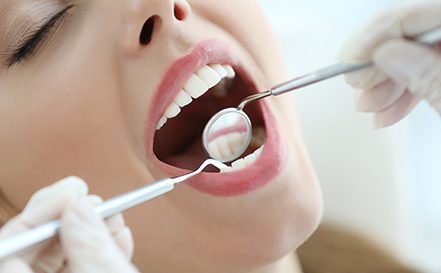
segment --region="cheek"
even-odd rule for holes
[[[107,158],[115,158],[118,149],[109,149],[109,147],[122,147],[125,141],[122,129],[123,125],[119,103],[119,91],[115,87],[117,78],[112,76],[112,72],[105,68],[114,66],[101,60],[89,62],[104,64],[99,67],[95,67],[63,62],[63,69],[56,69],[56,65],[47,67],[54,68],[40,70],[32,79],[18,86],[19,79],[11,80],[16,85],[10,85],[8,89],[9,95],[7,102],[3,101],[1,109],[9,119],[0,126],[0,146],[2,153],[0,175],[1,187],[7,194],[14,195],[19,187],[26,185],[26,192],[22,192],[16,196],[9,196],[15,202],[23,204],[30,194],[44,183],[55,181],[67,175],[78,175],[90,179],[92,173],[100,173],[100,168],[107,169],[111,163]]]

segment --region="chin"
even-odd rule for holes
[[[223,249],[224,258],[237,263],[236,265],[250,268],[254,267],[260,267],[273,264],[292,253],[306,241],[317,228],[321,220],[323,209],[322,195],[315,174],[310,166],[308,158],[300,162],[298,157],[286,156],[282,158],[285,164],[276,177],[260,189],[241,197],[235,197],[234,206],[230,207],[224,204],[222,210],[231,209],[229,214],[220,213],[227,224],[223,226],[222,238],[228,238],[227,248]],[[217,212],[212,209],[212,213]]]

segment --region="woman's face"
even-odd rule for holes
[[[91,191],[106,198],[149,183],[156,179],[172,176],[193,168],[204,160],[200,139],[203,125],[213,113],[225,107],[236,105],[246,96],[287,78],[269,27],[255,0],[225,0],[219,1],[197,0],[77,0],[5,0],[0,2],[0,114],[3,118],[0,127],[0,174],[1,188],[13,204],[21,209],[33,191],[68,175],[79,175],[89,183]],[[255,138],[251,153],[265,143],[262,154],[255,161],[247,159],[248,168],[240,163],[234,164],[238,170],[225,174],[206,173],[187,184],[179,185],[174,192],[127,212],[126,217],[134,233],[136,245],[136,261],[142,270],[156,272],[242,272],[267,266],[275,262],[300,245],[314,230],[321,215],[321,196],[315,176],[305,153],[289,98],[285,97],[267,99],[249,108],[250,114],[261,136]],[[236,71],[235,79],[225,79],[189,105],[157,131],[157,126],[162,116],[176,115],[176,107],[169,107],[173,101],[183,105],[190,101],[181,90],[194,96],[205,91],[200,80],[211,86],[226,76],[216,64],[229,65]]]

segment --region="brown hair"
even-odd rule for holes
[[[418,271],[408,268],[400,263],[400,262],[382,248],[362,236],[356,234],[336,225],[323,224],[315,233],[298,251],[298,254],[305,273],[417,273]]]

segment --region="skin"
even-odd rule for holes
[[[155,0],[97,0],[91,1],[79,0],[67,19],[29,59],[13,66],[1,65],[0,70],[0,116],[4,117],[0,126],[0,187],[10,202],[18,208],[23,208],[27,200],[34,191],[65,176],[78,175],[89,183],[92,192],[107,198],[165,176],[147,155],[144,144],[144,126],[153,91],[167,68],[178,58],[189,53],[194,44],[207,39],[217,38],[227,44],[246,66],[259,88],[266,88],[287,78],[270,28],[256,2],[252,0],[226,0],[218,1],[196,0],[183,1]],[[315,175],[305,151],[292,106],[285,97],[269,100],[282,132],[287,153],[285,166],[278,177],[261,189],[242,196],[223,198],[209,196],[187,186],[180,187],[172,193],[126,213],[127,223],[133,229],[136,245],[135,263],[142,272],[244,273],[249,272],[299,272],[296,262],[290,259],[293,251],[304,242],[317,227],[322,211],[321,193]],[[4,63],[6,44],[13,44],[20,27],[31,18],[37,22],[44,19],[52,9],[60,8],[60,1],[29,0],[8,0],[0,2],[1,26],[7,26],[0,35],[0,57]],[[152,41],[147,47],[139,44],[139,35],[145,21],[155,14],[159,19]],[[178,20],[173,12],[175,4],[183,16]],[[11,23],[14,14],[21,23]]]

